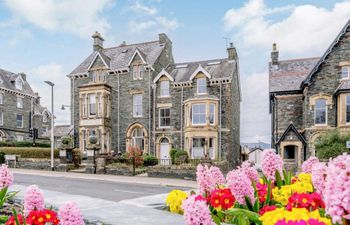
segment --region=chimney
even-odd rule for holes
[[[271,56],[272,65],[278,65],[278,58],[279,52],[278,52],[276,43],[273,43],[272,47]]]
[[[38,92],[35,92],[34,95],[36,104],[40,105],[40,97]]]
[[[126,41],[124,41],[118,46],[121,47],[126,46],[127,45]]]
[[[168,41],[171,45],[172,43],[168,36],[164,33],[160,33],[159,36],[159,43],[162,44],[166,44]]]
[[[94,41],[93,46],[93,50],[95,51],[99,51],[103,49],[103,42],[104,40],[99,32],[96,31],[92,36],[92,37]]]
[[[231,60],[237,60],[238,56],[237,55],[236,48],[234,47],[232,42],[231,42],[229,47],[227,49],[228,55],[228,59]]]

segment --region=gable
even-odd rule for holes
[[[306,141],[304,137],[300,134],[293,124],[291,123],[280,138],[276,144],[278,145],[279,144],[283,141],[300,141],[305,145],[306,145]]]
[[[206,71],[200,64],[197,69],[194,71],[190,77],[190,80],[193,80],[197,75],[201,75],[201,74],[205,76],[209,79],[211,79],[211,76],[208,71]]]
[[[145,58],[144,54],[142,54],[137,48],[134,53],[130,59],[129,63],[128,64],[129,67],[131,64],[147,64]]]

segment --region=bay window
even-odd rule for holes
[[[195,125],[205,125],[206,123],[206,104],[202,103],[200,104],[193,104],[192,107],[192,124]]]
[[[326,125],[327,123],[327,107],[326,100],[324,99],[317,99],[315,102],[314,119],[315,126],[316,125]]]
[[[90,94],[89,97],[89,115],[93,116],[96,115],[96,95],[94,94]]]
[[[211,103],[210,102],[209,109],[209,121],[211,125],[213,125],[215,121],[214,122],[215,118],[215,104]]]

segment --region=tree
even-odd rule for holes
[[[318,158],[323,159],[335,158],[336,156],[340,155],[345,152],[346,152],[350,153],[350,150],[346,148],[346,141],[350,141],[350,133],[346,132],[343,133],[338,130],[333,130],[327,132],[321,136],[320,137],[319,141],[316,142],[315,146],[316,150],[316,154]]]

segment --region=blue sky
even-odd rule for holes
[[[0,68],[15,72],[25,72],[34,89],[41,94],[43,105],[50,107],[49,88],[42,82],[49,79],[56,83],[55,95],[56,93],[55,109],[58,123],[69,123],[69,111],[60,110],[61,104],[70,104],[69,96],[70,88],[66,75],[76,67],[92,50],[91,34],[96,30],[100,31],[106,40],[105,47],[118,45],[123,41],[130,43],[147,41],[157,39],[157,33],[166,32],[173,42],[174,57],[177,62],[227,57],[224,37],[230,38],[238,50],[240,60],[242,95],[241,141],[270,141],[270,116],[268,112],[268,70],[267,66],[272,43],[276,42],[282,59],[317,56],[321,55],[350,17],[350,1],[333,1],[329,0],[317,1],[256,0],[242,1],[234,0],[206,1],[182,0],[175,1],[169,0],[51,0],[2,0],[0,4]]]

